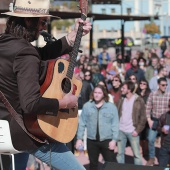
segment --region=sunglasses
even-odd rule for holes
[[[116,79],[113,79],[113,81],[115,81],[116,82],[120,80]]]
[[[148,85],[145,83],[140,83],[140,85]]]
[[[86,76],[92,76],[90,75],[83,75]]]
[[[159,84],[164,87],[169,85],[167,84]]]
[[[47,26],[48,23],[47,20],[41,20],[40,22],[43,27],[46,26]]]
[[[130,80],[136,80],[136,78],[130,78]]]

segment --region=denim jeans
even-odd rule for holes
[[[167,167],[168,161],[169,163],[170,153],[170,148],[161,146],[160,150],[159,151],[159,166],[163,167]]]
[[[30,154],[34,155],[34,156],[47,164],[57,170],[85,170],[85,169],[77,160],[71,151],[69,151],[69,150],[65,144],[58,142],[54,142],[56,143],[46,144],[44,145],[38,149],[30,152]]]
[[[134,164],[137,165],[143,165],[142,161],[142,157],[140,151],[139,136],[133,137],[131,133],[127,133],[125,132],[119,131],[119,135],[117,144],[118,148],[118,150],[117,159],[118,163],[125,163],[125,151],[127,140],[129,140],[133,153],[134,157]]]
[[[157,136],[158,132],[155,130],[149,129],[148,136],[148,142],[149,154],[149,158],[154,158],[155,156],[155,145],[154,147],[155,140]]]

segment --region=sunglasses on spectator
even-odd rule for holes
[[[140,85],[148,85],[145,83],[140,83]]]
[[[113,81],[117,81],[116,82],[120,80],[116,79],[113,79]]]
[[[130,78],[130,80],[136,80],[136,78]]]
[[[162,87],[169,85],[167,84],[160,84],[162,86],[164,86]]]
[[[87,76],[91,76],[89,73],[88,75],[84,75]]]

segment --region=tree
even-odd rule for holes
[[[147,34],[149,34],[153,35],[157,33],[160,34],[160,31],[158,25],[157,25],[153,22],[148,24],[145,24],[144,28],[145,28]]]
[[[52,23],[52,28],[56,27],[58,31],[59,30],[63,30],[64,29],[65,30],[74,24],[74,20],[54,20]]]

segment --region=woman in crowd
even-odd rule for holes
[[[112,90],[111,88],[110,93],[113,97],[113,99],[116,106],[117,104],[117,103],[121,95],[121,90],[120,90],[122,83],[121,79],[119,75],[117,75],[113,78],[112,83]]]
[[[139,83],[138,89],[137,89],[136,93],[143,98],[143,99],[146,105],[147,99],[151,91],[149,87],[148,81],[146,79],[142,79]],[[142,148],[143,154],[144,156],[148,155],[148,145],[147,136],[148,130],[149,128],[148,123],[147,121],[144,129],[141,133],[140,140],[140,144]]]
[[[136,93],[138,87],[138,83],[137,78],[135,74],[131,74],[129,77],[129,80],[133,82],[135,84],[135,88],[134,93]]]

